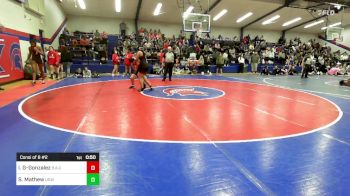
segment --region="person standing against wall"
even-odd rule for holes
[[[223,51],[220,51],[217,56],[216,59],[216,64],[217,68],[216,73],[219,74],[219,73],[221,74],[223,73],[222,68],[224,64],[224,62]]]
[[[71,71],[70,70],[72,63],[72,57],[70,52],[67,48],[66,46],[60,46],[60,50],[59,50],[61,54],[61,61],[63,64],[63,66],[66,71],[66,75],[67,77],[71,75]]]
[[[166,77],[166,76],[169,72],[169,81],[173,80],[172,79],[173,68],[174,66],[175,60],[176,58],[174,53],[173,52],[171,47],[169,45],[168,50],[165,55],[165,69],[163,79],[162,81],[165,81]]]
[[[251,59],[251,69],[252,73],[257,73],[257,67],[260,60],[260,56],[258,55],[256,51],[252,54]]]
[[[244,59],[243,54],[241,54],[238,59],[239,65],[239,71],[237,72],[242,73],[243,73],[244,69],[245,61],[245,57]]]
[[[123,38],[124,36],[125,38],[127,26],[125,22],[123,21],[124,22],[120,23],[120,32]]]
[[[112,60],[114,67],[113,71],[112,72],[112,77],[114,77],[116,72],[117,75],[119,75],[119,66],[120,62],[117,49],[115,47],[114,52],[112,56]]]
[[[52,80],[53,79],[55,74],[55,78],[58,79],[59,67],[59,59],[57,51],[56,52],[52,46],[49,46],[49,50],[47,55],[47,59],[49,71]]]

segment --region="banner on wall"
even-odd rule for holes
[[[0,83],[10,82],[15,80],[22,79],[24,76],[20,46],[18,37],[6,35],[7,34],[1,34],[0,32]]]

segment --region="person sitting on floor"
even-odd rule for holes
[[[100,76],[98,72],[95,71],[93,72],[91,77],[94,78],[99,78]]]
[[[264,75],[262,74],[267,75],[269,74],[268,67],[269,66],[265,65],[264,66],[261,70],[260,75]]]
[[[329,75],[333,75],[337,76],[338,75],[342,75],[341,72],[341,70],[338,65],[336,66],[331,68],[327,73]]]
[[[281,70],[281,74],[283,75],[286,75],[288,72],[288,70],[284,64]]]
[[[346,86],[350,87],[350,79],[346,79],[348,80],[341,80],[339,83],[340,86]]]
[[[280,68],[276,65],[275,65],[272,72],[272,75],[278,75],[282,74],[281,68]]]
[[[297,72],[294,65],[292,64],[291,64],[288,70],[288,75],[292,75],[297,74]]]
[[[89,70],[86,66],[83,71],[83,77],[86,78],[91,78],[92,77],[92,73],[91,70]]]
[[[83,73],[81,69],[82,68],[78,68],[75,72],[74,76],[78,78],[82,78],[83,77]]]

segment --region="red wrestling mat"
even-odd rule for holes
[[[137,140],[192,142],[208,142],[215,141],[219,142],[249,140],[260,140],[264,139],[295,136],[315,131],[335,123],[340,117],[341,112],[335,104],[318,96],[296,91],[263,85],[231,81],[179,79],[171,82],[162,82],[158,80],[151,80],[156,88],[152,91],[145,90],[144,95],[133,89],[128,89],[129,81],[125,80],[89,83],[55,89],[30,97],[19,107],[23,109],[23,115],[27,118],[40,124],[64,131],[71,131],[79,133],[104,137]]]
[[[48,87],[56,83],[58,81],[51,81],[53,80],[46,81],[46,84],[41,84],[41,81],[39,80],[35,83],[38,83],[34,86],[32,86],[31,81],[32,80],[28,80],[26,84],[21,85],[21,86],[5,90],[6,91],[0,91],[0,98],[1,96],[0,103],[0,107],[2,107],[15,101],[19,99],[34,93],[38,91]]]

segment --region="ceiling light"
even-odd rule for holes
[[[316,22],[306,25],[305,27],[304,25],[304,28],[308,28],[319,24],[324,22],[324,20],[321,20]]]
[[[337,26],[341,25],[341,22],[336,22],[338,23],[335,23],[326,27],[322,27],[321,30],[324,30],[328,28]]]
[[[301,17],[297,17],[297,18],[291,20],[284,23],[282,26],[289,26],[289,25],[298,21],[302,19]]]
[[[121,0],[115,0],[115,8],[116,12],[121,12]]]
[[[85,1],[83,0],[78,0],[78,4],[81,9],[86,9]]]
[[[280,15],[275,15],[277,16],[273,16],[272,18],[266,20],[261,24],[265,25],[269,24],[278,19],[279,17],[280,19]]]
[[[238,23],[239,23],[246,19],[252,15],[254,14],[252,12],[248,12],[248,13],[244,15],[235,21]]]
[[[194,8],[193,6],[189,6],[185,12],[184,11],[183,17],[186,18],[187,18],[190,13],[191,13]]]
[[[216,21],[220,18],[227,13],[227,10],[225,9],[223,10],[214,17],[213,20]]]
[[[156,6],[156,7],[153,14],[154,15],[156,16],[160,14],[161,6],[162,8],[162,3],[158,3]]]
[[[346,6],[341,4],[335,3],[327,3],[331,5],[332,5],[339,10],[343,7],[344,7]]]

